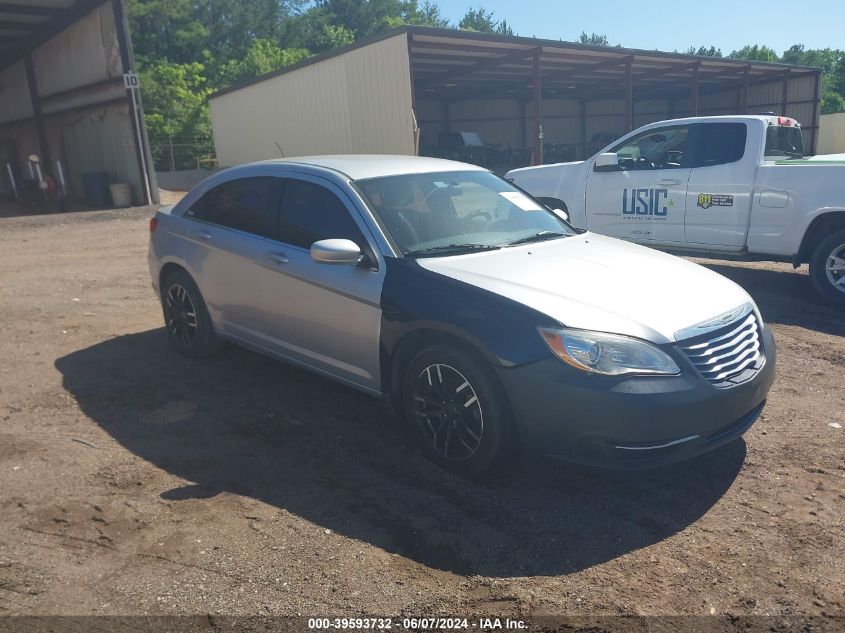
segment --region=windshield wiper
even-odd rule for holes
[[[424,257],[441,255],[446,254],[454,254],[478,251],[497,250],[501,248],[500,246],[492,245],[465,243],[467,244],[452,244],[436,246],[418,250],[409,251],[405,253],[405,257]]]
[[[510,246],[543,241],[567,236],[568,234],[550,231],[542,231],[532,235],[507,243]]]

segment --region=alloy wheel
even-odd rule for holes
[[[481,402],[469,381],[457,369],[445,364],[428,365],[418,376],[414,388],[414,413],[425,439],[437,454],[449,460],[458,461],[469,459],[477,452],[481,443],[484,429]]]
[[[198,324],[195,306],[186,288],[179,284],[174,284],[169,287],[166,298],[167,320],[167,328],[172,337],[184,347],[190,347],[196,338]]]
[[[826,259],[825,267],[827,278],[833,288],[845,294],[845,243],[836,247],[831,251]]]

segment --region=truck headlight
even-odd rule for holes
[[[655,346],[644,341],[624,336],[585,330],[562,328],[538,328],[540,334],[554,354],[572,367],[587,372],[611,376],[617,376],[629,374],[676,375],[680,373],[680,369],[671,357]]]

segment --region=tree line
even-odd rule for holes
[[[127,13],[141,81],[147,123],[157,165],[167,165],[173,147],[189,149],[173,153],[177,168],[196,166],[196,158],[213,153],[207,97],[215,91],[401,25],[419,25],[515,35],[510,24],[487,9],[470,7],[458,23],[452,23],[432,0],[178,0],[127,0]],[[752,44],[732,52],[727,57],[818,66],[823,67],[822,112],[845,112],[845,51],[833,49],[807,49],[798,43],[780,55],[767,46]],[[609,47],[608,39],[604,34],[582,32],[580,42]],[[682,52],[722,58],[719,48],[700,46]]]

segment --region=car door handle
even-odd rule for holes
[[[288,257],[284,253],[280,252],[274,252],[268,254],[268,258],[274,263],[282,265],[283,264],[288,264],[290,261]]]
[[[204,240],[206,241],[211,239],[212,237],[211,233],[206,231],[201,231],[194,233],[193,236],[198,239]]]
[[[677,185],[681,184],[681,181],[677,179],[664,179],[658,181],[658,184],[665,185]]]

